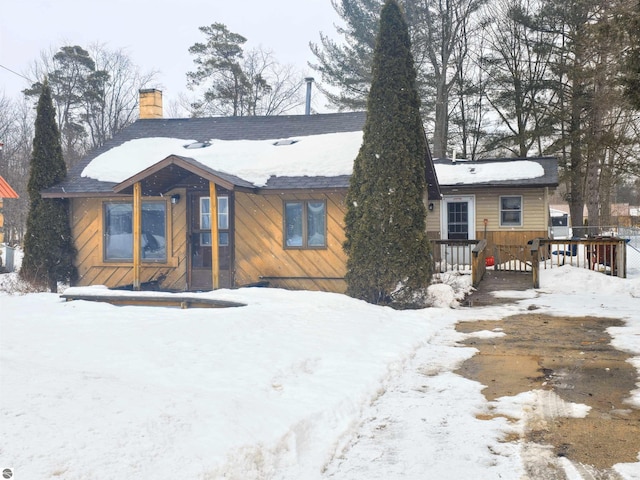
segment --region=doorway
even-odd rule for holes
[[[475,227],[475,196],[445,196],[442,201],[441,218],[441,226],[442,238],[445,240],[460,241],[471,240],[475,239],[476,228]],[[448,264],[453,265],[471,265],[471,248],[467,245],[454,247],[443,245],[441,254]]]
[[[190,193],[189,200],[190,213],[189,232],[190,243],[189,254],[189,290],[213,290],[212,271],[213,267],[212,250],[213,241],[211,228],[213,220],[218,222],[218,260],[219,288],[228,288],[233,285],[232,270],[232,260],[233,244],[231,205],[232,197],[229,192],[219,193],[217,197],[218,207],[217,215],[212,215],[211,206],[211,201],[209,193]]]

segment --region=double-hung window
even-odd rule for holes
[[[218,223],[218,245],[222,247],[229,246],[229,197],[225,195],[217,197],[218,213],[217,219]],[[201,238],[199,243],[203,246],[211,246],[212,239],[210,230],[212,226],[211,217],[211,206],[210,197],[200,197],[200,223],[199,225],[201,230],[209,230],[209,232],[204,232],[200,233]]]
[[[326,235],[326,203],[323,201],[309,200],[302,201],[284,201],[284,242],[285,248],[324,248],[327,246]]]
[[[522,226],[522,216],[523,212],[522,203],[522,196],[501,196],[499,200],[500,202],[500,226]]]
[[[131,202],[106,202],[104,206],[104,261],[120,261],[129,262],[133,261],[133,207]],[[142,201],[142,210],[141,252],[143,261],[158,262],[165,262],[167,258],[166,241],[166,201]]]

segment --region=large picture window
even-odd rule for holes
[[[326,247],[326,203],[323,201],[310,201],[287,201],[284,205],[284,231],[285,247],[292,248],[321,248]]]
[[[133,261],[133,211],[132,202],[104,203],[104,259],[108,261]],[[142,201],[142,222],[141,243],[142,261],[166,262],[166,203],[161,201]]]
[[[500,226],[522,226],[522,196],[500,196]]]

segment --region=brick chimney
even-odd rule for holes
[[[162,92],[159,90],[151,88],[153,89],[143,89],[139,90],[139,103],[140,111],[139,118],[144,119],[163,118]]]

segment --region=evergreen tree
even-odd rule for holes
[[[55,119],[55,114],[49,84],[45,80],[38,103],[28,188],[30,207],[27,223],[27,231],[24,241],[24,256],[20,273],[24,279],[38,286],[47,286],[53,292],[57,292],[57,281],[72,281],[75,271],[73,265],[73,257],[75,253],[72,242],[68,214],[67,200],[41,198],[41,191],[63,180],[66,174],[66,168],[62,153],[59,131]]]
[[[424,203],[426,189],[425,160],[429,154],[419,110],[420,102],[416,84],[416,75],[407,25],[396,0],[387,0],[381,12],[379,33],[377,38],[372,67],[372,82],[367,104],[367,118],[364,129],[363,143],[356,159],[347,198],[347,211],[345,219],[346,240],[344,246],[348,256],[346,277],[348,294],[375,304],[386,304],[404,308],[421,304],[419,296],[431,282],[431,262],[430,247],[425,230],[426,211]]]

